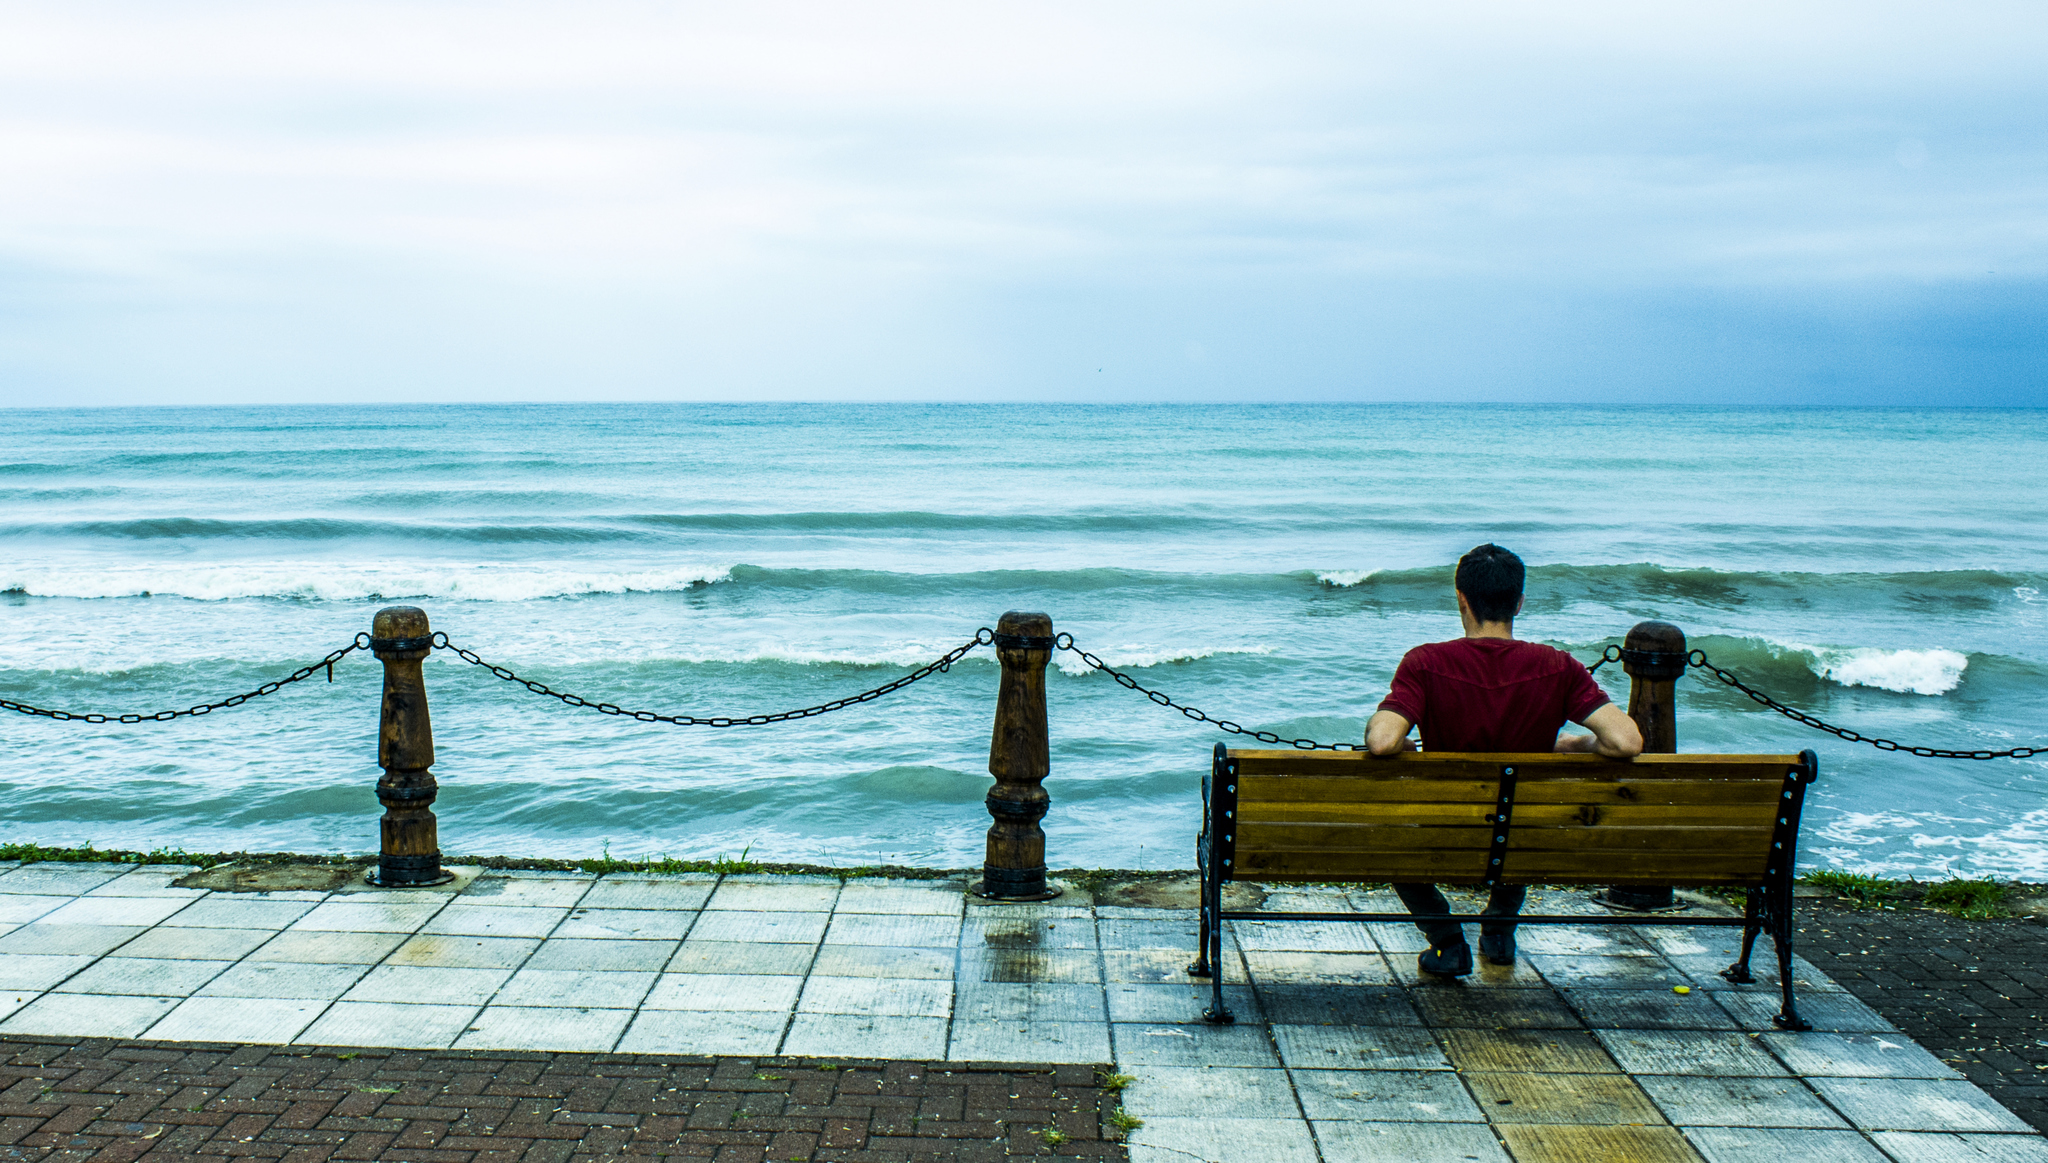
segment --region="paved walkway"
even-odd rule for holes
[[[1731,988],[1714,973],[1732,958],[1728,930],[1524,929],[1522,963],[1452,984],[1416,980],[1410,926],[1239,922],[1225,966],[1240,1025],[1208,1028],[1183,970],[1193,941],[1190,913],[1094,905],[1079,893],[1044,905],[990,906],[964,896],[959,883],[764,876],[688,877],[507,872],[465,878],[441,891],[216,893],[174,886],[186,869],[43,863],[0,873],[0,947],[0,1034],[270,1044],[997,1062],[1110,1063],[1135,1079],[1124,1093],[1133,1163],[1354,1160],[1753,1160],[2048,1161],[2048,1146],[2023,1123],[1810,966],[1798,964],[1812,1034],[1774,1031],[1775,983]],[[1392,908],[1381,893],[1274,892],[1267,907],[1286,909]],[[1534,911],[1592,910],[1581,894],[1532,894]]]

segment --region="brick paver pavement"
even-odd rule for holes
[[[1803,955],[1857,997],[2038,1130],[2048,1131],[2048,927],[2033,919],[1974,921],[1907,905],[1886,909],[1854,910],[1829,897],[1800,900],[1798,945]]]
[[[515,1052],[407,1051],[11,1037],[0,1041],[0,1160],[403,1160],[419,1163],[555,1163],[620,1159],[714,1160],[718,1163],[946,1163],[1030,1156],[1125,1160],[1107,1121],[1118,1095],[1099,1086],[1095,1067]]]

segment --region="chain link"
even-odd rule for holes
[[[1693,650],[1687,656],[1688,666],[1707,671],[1724,684],[1740,691],[1757,703],[1805,725],[1834,735],[1848,742],[1869,743],[1880,750],[1904,752],[1918,757],[1956,759],[1987,760],[2002,758],[2028,758],[2048,752],[2048,748],[2020,747],[2003,750],[1957,750],[1905,745],[1888,739],[1865,736],[1853,730],[1831,724],[1782,703],[1752,688],[1730,672],[1711,663],[1703,650]],[[1610,653],[1619,648],[1609,646]]]
[[[1177,710],[1191,720],[1210,723],[1223,732],[1244,736],[1269,744],[1284,744],[1304,750],[1361,751],[1366,749],[1363,744],[1329,744],[1307,739],[1286,739],[1272,732],[1251,730],[1229,720],[1215,718],[1198,709],[1181,704],[1162,693],[1143,686],[1128,675],[1111,667],[1097,656],[1077,646],[1071,634],[1061,633],[1054,638],[1055,648],[1075,653],[1087,666],[1107,674],[1120,685],[1143,694],[1155,704]]]
[[[482,667],[501,680],[521,685],[533,693],[557,699],[570,707],[590,708],[604,714],[630,718],[640,722],[656,722],[682,726],[730,727],[763,725],[813,717],[880,698],[931,675],[948,671],[952,664],[977,648],[994,643],[994,632],[985,626],[969,641],[919,669],[879,687],[819,705],[785,712],[744,716],[717,716],[667,715],[651,711],[629,710],[610,703],[592,702],[574,694],[557,691],[540,682],[523,678],[508,668],[489,663],[471,651],[452,643],[444,632],[435,632],[432,637],[434,647],[450,650],[466,662]]]
[[[238,706],[251,700],[275,693],[288,685],[302,681],[325,669],[329,683],[333,681],[333,665],[353,651],[368,647],[370,639],[368,634],[359,634],[349,644],[330,653],[320,661],[298,669],[285,678],[266,683],[252,691],[214,702],[184,709],[145,714],[134,713],[114,715],[94,713],[83,714],[43,708],[0,698],[0,711],[9,711],[61,721],[83,722],[88,724],[166,722],[184,717],[204,715],[216,710]]]

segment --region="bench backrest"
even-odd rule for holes
[[[1452,883],[1665,884],[1755,886],[1790,868],[1805,783],[1814,777],[1812,755],[1647,755],[1626,762],[1589,755],[1414,753],[1378,759],[1356,752],[1230,750],[1218,747],[1211,795],[1235,815],[1216,824],[1230,858],[1223,866],[1227,877],[1273,881],[1431,881]]]

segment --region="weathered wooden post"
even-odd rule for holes
[[[1627,633],[1621,654],[1624,670],[1632,678],[1628,709],[1643,738],[1645,754],[1669,754],[1677,752],[1675,683],[1687,671],[1685,634],[1677,626],[1656,620],[1638,623]],[[1674,901],[1672,886],[1621,885],[1609,887],[1608,901],[1623,908],[1647,910],[1673,907]]]
[[[423,609],[397,605],[377,611],[372,621],[371,650],[385,666],[378,740],[378,764],[385,770],[377,785],[378,798],[386,810],[381,820],[380,865],[366,877],[372,883],[389,887],[433,885],[453,879],[441,869],[436,817],[432,809],[438,786],[430,769],[436,758],[421,663],[432,650],[430,623]]]
[[[1054,646],[1052,621],[1047,614],[1011,611],[1001,616],[993,638],[1002,671],[991,741],[989,771],[996,781],[985,800],[993,821],[987,835],[984,877],[973,891],[986,899],[1014,901],[1044,900],[1055,896],[1046,881],[1045,836],[1039,823],[1049,808],[1049,796],[1041,784],[1049,771],[1049,739],[1044,675]]]

